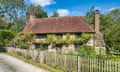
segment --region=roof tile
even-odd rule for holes
[[[94,30],[92,29],[84,18],[85,17],[79,16],[75,16],[73,17],[61,17],[47,18],[43,18],[39,19],[37,18],[32,21],[33,22],[28,22],[28,23],[25,28],[24,28],[22,32],[24,33],[29,32],[38,33],[36,34],[47,33],[67,33],[65,32],[74,33],[78,32],[76,33],[81,32],[94,32]]]

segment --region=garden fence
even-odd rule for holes
[[[68,55],[60,54],[52,53],[44,52],[40,52],[33,50],[34,51],[20,49],[16,48],[7,48],[7,51],[10,52],[16,53],[25,57],[30,57],[31,59],[40,63],[43,63],[49,65],[53,67],[55,67],[65,71],[66,72],[120,72],[120,61],[108,60],[104,59],[90,58],[85,58],[77,56]]]

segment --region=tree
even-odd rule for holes
[[[94,28],[94,7],[93,5],[87,13],[86,13],[85,17],[91,26]]]
[[[104,32],[104,36],[105,38],[104,37],[107,47],[108,51],[113,52],[120,52],[120,43],[119,45],[120,41],[120,24],[116,25],[117,24],[113,25],[109,28],[111,29],[106,30],[105,34]]]
[[[111,10],[108,14],[109,18],[110,16],[111,18],[112,19],[114,23],[120,23],[120,9],[115,9]]]
[[[51,17],[59,17],[59,16],[58,12],[55,11]]]
[[[106,14],[100,14],[100,30],[102,33],[104,37],[105,42],[106,44],[107,52],[112,52],[110,51],[115,52],[120,52],[120,44],[119,46],[120,41],[119,37],[120,33],[120,9],[116,9],[112,10]],[[85,16],[89,24],[93,26],[94,28],[94,7],[93,7],[87,12],[86,16]]]
[[[23,20],[23,17],[25,17],[25,15],[26,9],[27,9],[25,5],[24,6],[24,1],[22,0],[0,0],[0,29],[9,29],[14,32],[16,33],[20,31],[20,29],[21,31],[26,22],[26,19],[25,18]]]
[[[24,0],[0,0],[0,29],[9,29],[14,32],[17,33],[21,31],[25,25],[28,20],[29,16],[29,12],[31,11],[38,17],[36,18],[40,18],[47,17],[47,13],[43,10],[41,6],[28,6],[24,4]]]
[[[14,22],[15,23],[10,23],[8,27],[8,29],[12,31],[16,34],[22,30],[26,24],[27,19],[25,18],[27,17],[19,17],[21,18],[16,18]]]
[[[22,12],[25,12],[25,8],[24,1],[22,0],[0,0],[0,13],[2,16],[7,18],[7,20],[8,20],[12,21],[10,20],[14,21],[14,19],[20,15],[25,14]]]
[[[105,18],[104,16],[101,22],[103,30],[102,31],[102,32],[104,36],[105,44],[106,42],[106,47],[108,52],[116,52],[114,53],[119,52],[120,52],[120,44],[119,46],[120,40],[119,36],[120,34],[120,30],[119,32],[120,28],[120,24],[119,20],[120,22],[120,17],[119,12],[120,14],[120,9],[115,9],[111,11],[105,15]]]
[[[29,6],[27,12],[28,17],[29,16],[29,12],[31,12],[35,14],[37,18],[41,18],[48,17],[46,12],[43,10],[41,6]]]
[[[2,47],[7,46],[14,36],[14,35],[11,31],[7,30],[0,30],[0,47]]]
[[[6,29],[8,25],[8,24],[5,18],[1,17],[0,18],[0,29]]]

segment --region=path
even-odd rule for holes
[[[0,72],[50,72],[48,71],[43,69],[32,65],[24,62],[18,59],[13,57],[6,54],[0,54]]]

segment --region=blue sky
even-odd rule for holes
[[[37,6],[37,5],[41,5],[43,7],[44,11],[46,11],[50,17],[54,11],[57,11],[60,15],[61,16],[84,16],[89,9],[94,5],[95,7],[95,9],[99,9],[101,13],[106,13],[111,10],[116,8],[120,8],[120,0],[25,0],[25,4],[31,5],[30,4]]]

